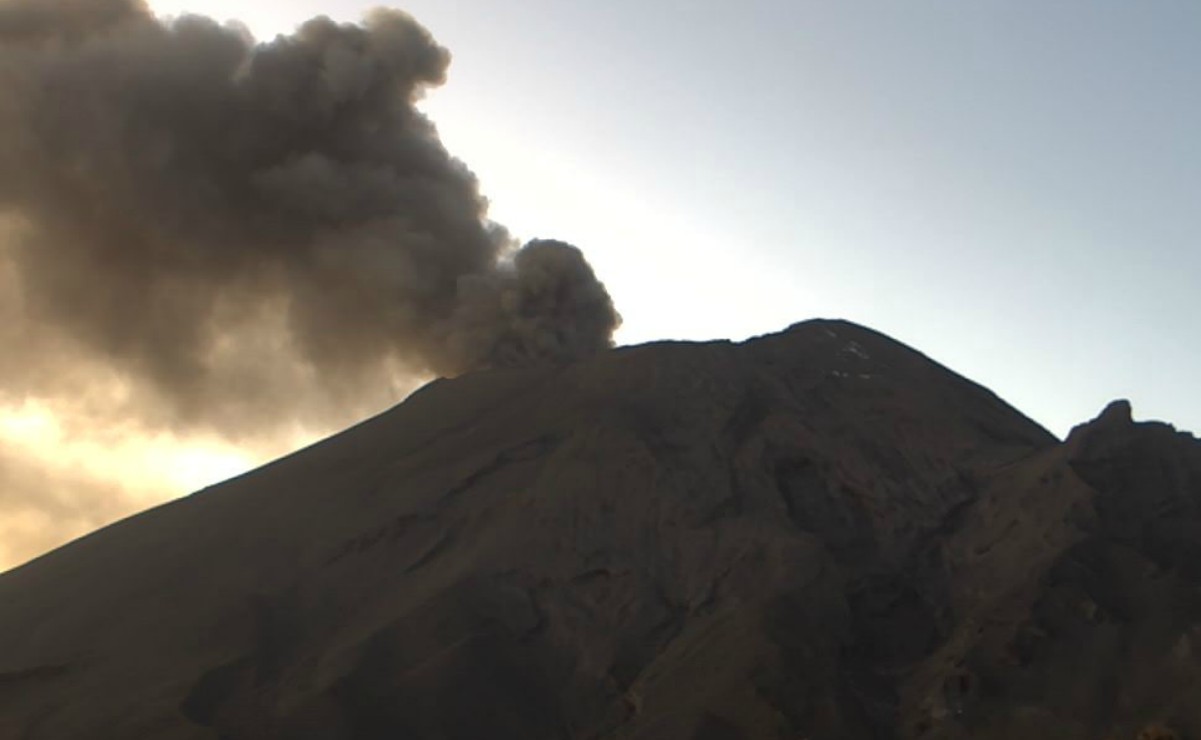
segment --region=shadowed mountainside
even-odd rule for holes
[[[0,738],[466,739],[756,740],[760,738],[1131,738],[1157,722],[1188,738],[1201,733],[1201,531],[1201,444],[1162,423],[1134,423],[1122,401],[1060,442],[989,392],[885,336],[843,321],[810,321],[746,343],[661,343],[621,349],[572,365],[490,371],[432,383],[389,412],[255,472],[113,525],[0,577]]]

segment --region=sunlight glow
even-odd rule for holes
[[[489,216],[509,228],[517,239],[558,238],[582,247],[626,320],[615,336],[620,345],[666,339],[745,338],[765,331],[782,329],[799,317],[817,315],[828,300],[822,285],[798,285],[797,275],[770,269],[756,258],[763,252],[743,248],[754,233],[730,235],[715,225],[715,219],[684,213],[659,183],[639,181],[636,189],[627,186],[628,173],[615,172],[603,162],[572,156],[552,142],[531,140],[524,134],[478,123],[487,118],[451,89],[437,90],[419,106],[436,124],[447,149],[471,165],[490,204]],[[804,240],[812,250],[821,250],[822,235],[810,234]]]
[[[378,2],[355,4],[349,15],[338,15],[331,13],[329,3],[310,0],[298,0],[294,2],[279,2],[275,0],[248,3],[237,0],[151,0],[148,4],[153,12],[161,18],[175,18],[188,13],[200,14],[224,23],[232,21],[247,28],[258,41],[269,41],[277,35],[289,33],[306,20],[317,15],[329,15],[339,21],[350,22],[357,21],[363,10],[373,5],[386,4]]]
[[[184,439],[164,432],[152,435],[133,433],[114,435],[109,429],[92,432],[68,430],[52,409],[41,403],[28,400],[21,405],[0,409],[0,443],[49,470],[100,481],[112,482],[136,495],[142,504],[158,503],[244,472],[261,460],[227,443],[214,439]]]

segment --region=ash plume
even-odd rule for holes
[[[83,402],[95,377],[107,377],[109,399],[151,424],[204,426],[239,433],[279,419],[325,424],[389,399],[394,378],[425,373],[454,374],[491,366],[583,356],[608,347],[620,317],[580,250],[558,241],[534,241],[519,249],[502,226],[489,221],[476,179],[440,142],[434,126],[415,106],[425,91],[444,82],[450,57],[413,18],[397,10],[376,9],[358,26],[317,18],[267,44],[256,44],[245,30],[193,15],[162,23],[138,0],[0,0],[0,281],[4,281],[0,337],[11,350],[0,363],[0,383],[11,397],[38,395]]]

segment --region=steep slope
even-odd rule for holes
[[[432,384],[377,418],[261,470],[119,523],[0,577],[0,738],[397,738],[785,738],[1130,737],[1152,720],[1201,733],[1201,717],[1192,706],[1201,658],[1201,448],[1164,425],[1135,425],[1120,405],[1061,443],[987,391],[882,335],[846,322],[812,321],[742,344],[663,343],[619,350],[584,363],[476,374]]]

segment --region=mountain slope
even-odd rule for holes
[[[745,343],[663,343],[623,349],[575,365],[498,371],[434,382],[393,410],[263,469],[110,527],[0,577],[0,738],[652,738],[1129,737],[1154,720],[1201,734],[1201,714],[1187,701],[1201,686],[1201,446],[1165,425],[1134,424],[1120,404],[1061,443],[985,390],[882,335],[846,322],[812,321]]]

